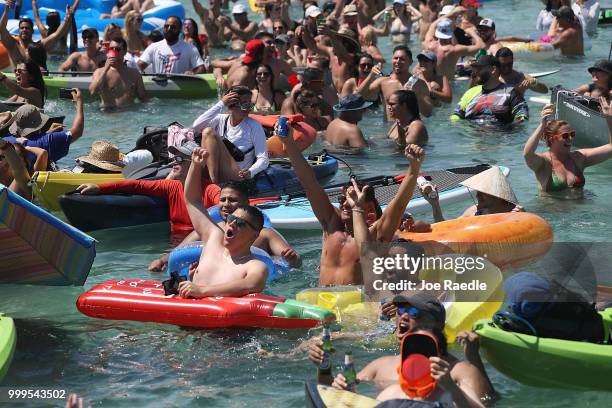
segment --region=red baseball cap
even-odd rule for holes
[[[245,46],[245,55],[242,61],[246,64],[251,64],[257,57],[263,55],[264,49],[265,49],[265,45],[263,41],[258,39],[254,39],[247,42]]]
[[[481,7],[481,3],[476,0],[464,0],[461,5],[465,7],[467,7],[471,6],[476,8]]]

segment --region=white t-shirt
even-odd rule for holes
[[[180,40],[172,46],[168,45],[165,39],[158,42],[151,44],[147,47],[139,58],[140,61],[152,66],[152,72],[156,74],[180,74],[193,70],[199,66],[205,64],[196,48],[192,45]]]
[[[597,26],[600,12],[600,5],[598,1],[592,0],[588,0],[581,6],[575,3],[571,6],[574,13],[580,20],[586,33],[590,35],[594,34],[597,30]]]

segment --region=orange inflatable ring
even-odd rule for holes
[[[4,45],[0,42],[0,69],[3,69],[9,67],[11,63],[10,60],[8,52]]]
[[[547,253],[552,244],[553,232],[548,222],[540,216],[531,213],[519,212],[513,212],[461,218],[432,224],[432,232],[424,233],[404,232],[400,234],[401,238],[418,242],[432,241],[443,245],[425,246],[426,255],[440,255],[448,251],[449,247],[454,253],[459,253],[483,256],[501,269],[513,268],[523,266]]]
[[[293,115],[283,115],[288,117],[291,124],[296,123],[303,128],[303,131],[293,130],[293,136],[300,151],[303,151],[309,147],[316,139],[316,130],[311,126],[303,121],[303,115],[297,114]],[[278,158],[287,157],[284,144],[278,136],[275,135],[267,139],[268,153],[270,158]],[[248,116],[260,122],[264,128],[273,129],[277,122],[280,115],[265,115],[251,114]]]

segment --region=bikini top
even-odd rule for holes
[[[549,183],[549,191],[555,192],[562,191],[569,188],[583,188],[586,181],[584,175],[582,171],[578,171],[575,175],[575,180],[573,185],[569,186],[566,181],[562,181],[552,170],[551,177],[551,183]],[[574,163],[574,167],[578,170],[577,166]]]

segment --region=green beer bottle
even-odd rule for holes
[[[487,55],[487,53],[486,49],[483,48],[478,50],[475,56],[476,61],[477,60],[482,56]]]
[[[322,348],[324,353],[323,358],[318,368],[318,382],[324,384],[329,384],[333,381],[332,370],[332,354],[335,351],[332,344],[331,336],[331,332],[329,326],[325,325],[323,329],[323,344]]]
[[[347,390],[355,392],[356,381],[357,383],[356,372],[353,364],[352,351],[346,351],[345,356],[343,374],[345,378],[347,385]]]

